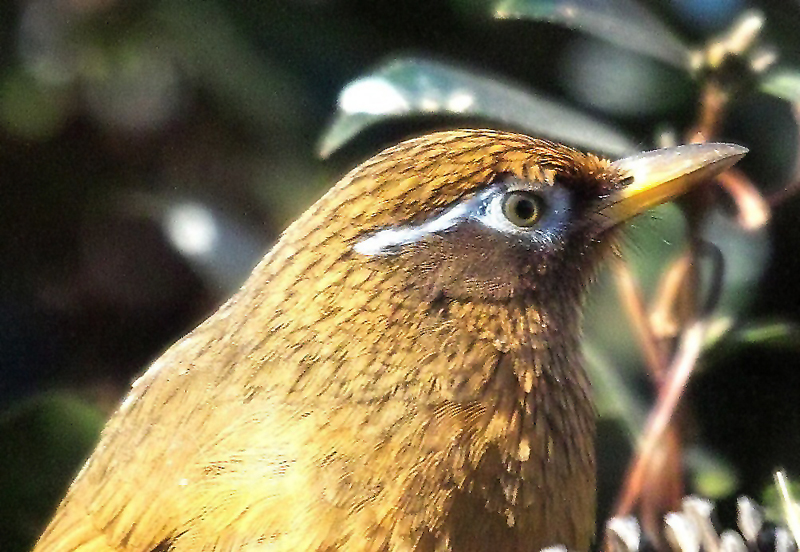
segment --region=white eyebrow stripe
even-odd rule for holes
[[[387,254],[394,248],[411,243],[417,242],[429,235],[447,230],[454,227],[460,222],[468,218],[477,201],[481,199],[485,193],[473,199],[456,205],[446,211],[439,216],[416,226],[412,225],[384,229],[367,238],[360,241],[353,248],[357,253],[369,256]]]
[[[506,219],[502,211],[502,196],[509,188],[503,184],[496,184],[473,197],[462,201],[446,210],[438,216],[419,224],[408,224],[397,227],[385,228],[357,242],[353,247],[354,252],[367,256],[391,255],[397,253],[401,246],[422,241],[428,236],[450,230],[466,220],[474,220],[487,227],[528,244],[529,247],[553,247],[565,230],[571,214],[571,199],[568,191],[558,187],[546,187],[550,204],[540,223],[536,227],[524,228],[516,226]]]

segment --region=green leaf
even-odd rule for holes
[[[765,513],[766,518],[774,522],[782,525],[786,524],[786,505],[783,494],[780,490],[776,482],[772,481],[770,485],[765,488],[762,494],[762,504],[766,510]],[[784,474],[787,479],[788,489],[790,495],[795,502],[795,509],[798,497],[800,497],[800,480],[791,473],[789,474]]]
[[[582,341],[582,353],[592,382],[595,404],[600,418],[616,420],[625,429],[625,433],[632,443],[637,436],[641,434],[647,414],[647,399],[631,385],[630,380],[620,373],[618,364],[607,347],[597,342],[590,337],[585,337]]]
[[[787,101],[794,103],[800,103],[800,71],[794,68],[784,67],[779,67],[770,71],[760,82],[760,87],[763,92]]]
[[[755,295],[758,283],[767,267],[772,247],[767,227],[751,230],[745,229],[731,216],[718,206],[708,214],[701,236],[716,247],[724,258],[722,292],[714,313],[722,331],[717,335],[712,335],[708,345],[723,335],[750,305]]]
[[[78,397],[65,393],[42,395],[18,404],[0,416],[0,458],[3,468],[0,472],[0,486],[3,490],[3,499],[0,503],[0,540],[3,550],[27,550],[43,528],[78,469],[97,441],[105,416],[93,406]]]
[[[693,491],[712,500],[721,500],[731,496],[736,492],[740,484],[740,478],[735,466],[728,460],[711,450],[691,446],[685,453],[685,461],[691,477]]]
[[[733,337],[738,342],[748,345],[762,346],[800,350],[800,325],[792,321],[770,320],[752,322],[746,325],[737,331]]]
[[[15,69],[4,74],[0,80],[0,125],[13,134],[24,139],[45,141],[61,130],[70,114],[69,103],[70,98],[67,88],[38,81],[30,74],[20,69]]]
[[[579,31],[648,57],[654,58],[673,66],[688,70],[690,66],[689,49],[664,25],[658,19],[639,4],[629,0],[501,0],[496,2],[494,12],[495,17],[503,19],[528,19],[548,22]]]
[[[243,37],[220,3],[214,2],[189,3],[170,0],[156,3],[156,18],[163,33],[173,41],[171,45],[182,69],[207,89],[223,108],[235,107],[229,112],[250,128],[273,135],[276,129],[290,129],[304,121],[305,113],[303,105],[307,100],[299,83],[277,63],[265,56]]]
[[[618,156],[637,149],[636,144],[618,130],[574,109],[484,74],[455,68],[448,65],[427,60],[408,58],[390,62],[349,84],[340,94],[337,113],[333,122],[323,136],[319,149],[320,155],[326,157],[340,148],[363,130],[383,120],[410,115],[446,115],[481,118],[490,123],[506,126],[536,135],[605,154]]]
[[[665,204],[633,219],[625,230],[622,254],[641,286],[645,299],[650,303],[661,278],[668,268],[685,250],[687,238],[684,218],[678,207],[673,204]],[[624,378],[641,374],[644,360],[634,329],[621,304],[617,286],[613,272],[606,266],[600,273],[588,293],[585,312],[584,339],[603,351],[605,356],[614,360],[614,369]]]

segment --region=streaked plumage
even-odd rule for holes
[[[623,175],[607,162],[562,146],[515,134],[483,130],[463,130],[429,135],[388,149],[353,170],[287,230],[238,293],[205,322],[163,354],[137,382],[104,431],[99,446],[79,474],[35,551],[341,550],[535,550],[558,542],[576,550],[587,550],[594,530],[594,414],[578,348],[582,292],[603,255],[610,250],[617,227],[599,229],[596,220],[598,202],[622,186]],[[489,226],[473,211],[490,208],[474,199],[494,185],[501,195],[509,182],[538,192],[556,187],[569,197],[568,221],[547,239],[524,239]],[[430,223],[450,211],[449,220]]]

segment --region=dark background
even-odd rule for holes
[[[139,372],[168,345],[198,323],[233,292],[283,228],[356,163],[396,140],[426,131],[460,125],[500,126],[490,116],[413,115],[379,121],[324,161],[316,151],[337,110],[337,95],[348,83],[395,58],[417,56],[500,77],[613,124],[644,149],[666,131],[680,136],[696,119],[701,79],[688,72],[553,23],[493,19],[489,2],[461,0],[393,2],[318,0],[248,2],[155,0],[38,0],[0,2],[0,549],[27,550],[90,449],[104,420]],[[776,467],[800,471],[800,340],[795,325],[800,315],[798,202],[790,198],[775,208],[768,232],[733,243],[730,273],[746,267],[735,293],[744,297],[726,313],[730,326],[709,349],[689,393],[690,488],[716,492],[726,510],[737,492],[763,497]],[[798,149],[795,105],[759,91],[758,76],[745,74],[718,139],[737,141],[752,149],[742,168],[767,196],[792,182]],[[648,4],[656,17],[694,46],[727,29],[748,5],[733,1]],[[765,13],[764,41],[780,55],[779,65],[798,68],[800,6],[789,1],[754,5]],[[630,452],[629,428],[604,406],[601,448],[604,505],[612,496]],[[632,255],[648,270],[650,241],[662,242],[657,224],[647,231]],[[649,394],[643,377],[620,370],[638,398],[646,402]],[[637,364],[636,359],[617,360],[615,351],[636,348],[624,340],[604,356],[614,365]],[[617,324],[621,310],[598,310],[589,320]],[[197,248],[204,235],[214,247]]]

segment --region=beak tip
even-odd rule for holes
[[[746,147],[734,144],[722,143],[717,144],[713,144],[716,148],[721,157],[729,158],[733,160],[737,161],[744,157],[750,150]]]
[[[643,173],[647,175],[649,179],[661,177],[667,180],[683,175],[694,173],[710,173],[717,174],[734,165],[749,152],[748,148],[736,144],[726,143],[695,143],[638,154],[612,163],[612,167],[624,175],[635,176]]]
[[[631,180],[605,200],[598,211],[605,217],[604,226],[621,222],[649,208],[669,200],[683,193],[699,182],[710,179],[736,164],[749,150],[745,147],[728,143],[697,143],[637,154],[617,161],[611,164],[612,168],[620,177]]]

